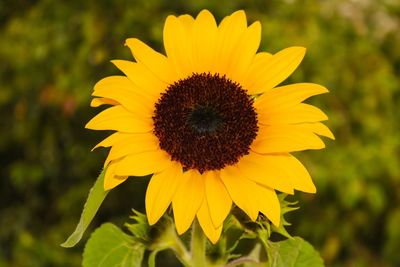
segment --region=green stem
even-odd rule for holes
[[[153,244],[152,250],[163,250],[169,248],[173,250],[176,256],[181,263],[186,267],[190,267],[192,266],[191,261],[191,256],[186,247],[176,233],[175,228],[173,224],[169,224],[165,229],[165,230],[162,235],[154,245]]]
[[[197,220],[195,220],[192,227],[191,245],[192,263],[192,267],[206,267],[206,239],[200,226]]]
[[[185,267],[191,267],[191,263],[190,265],[191,260],[190,255],[186,248],[177,235],[175,241],[175,242],[172,247],[173,251],[174,249],[175,254],[177,257]]]

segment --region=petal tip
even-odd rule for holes
[[[93,98],[95,99],[92,99],[90,103],[90,107],[91,107],[95,108],[99,106],[100,104],[98,100],[99,99]]]
[[[168,22],[176,21],[177,17],[173,15],[168,15],[166,19],[165,24],[170,23]]]
[[[86,126],[85,124],[84,128],[87,129],[96,130],[92,128],[92,125],[90,120],[87,124],[86,122]]]
[[[249,26],[251,27],[255,27],[261,29],[261,25],[262,26],[260,21],[256,21],[254,22]]]
[[[309,187],[307,191],[305,191],[306,193],[315,194],[316,194],[317,190],[314,184],[311,184],[313,185]]]
[[[246,24],[245,26],[247,25],[247,21],[246,14],[244,10],[239,10],[237,11],[236,11],[230,16],[233,21],[236,21],[241,23],[242,24]]]
[[[305,193],[315,194],[317,191],[316,187],[312,181],[311,182],[311,183],[304,187],[299,191],[301,191]]]
[[[232,13],[231,16],[237,15],[240,16],[238,15],[242,16],[246,16],[245,11],[243,9],[239,9],[241,10],[238,10]]]
[[[301,57],[301,59],[305,56],[306,52],[306,47],[300,46],[292,46],[277,52],[279,53],[285,51],[288,53],[290,53],[295,57]]]
[[[111,63],[115,65],[116,61],[117,62],[121,60],[114,59],[109,61],[111,62]]]
[[[322,94],[323,93],[329,93],[329,90],[324,86],[320,85],[321,87]]]
[[[276,218],[270,218],[271,222],[277,227],[279,227],[280,223],[280,213],[279,216],[274,217]]]
[[[207,9],[202,9],[198,14],[197,18],[200,16],[206,15],[209,16],[214,17],[212,13]]]
[[[307,47],[299,46],[294,46],[293,48],[297,49],[299,52],[305,53],[307,49],[305,48]]]
[[[151,226],[157,223],[159,219],[160,218],[156,218],[152,216],[147,212],[147,219],[150,226]]]
[[[182,235],[183,234],[187,231],[189,227],[184,227],[186,228],[179,227],[176,223],[176,228],[178,235]]]
[[[135,44],[138,40],[137,38],[127,38],[125,41],[124,45],[129,47],[130,46]]]
[[[300,59],[301,60],[303,59],[306,53],[306,49],[307,51],[306,47],[298,46],[293,46],[295,47],[291,47],[295,50],[296,50],[295,52]]]

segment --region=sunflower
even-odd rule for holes
[[[321,121],[327,120],[327,116],[318,108],[302,102],[309,97],[328,92],[323,86],[309,83],[300,83],[276,87],[296,69],[305,55],[305,47],[290,47],[273,54],[258,51],[261,37],[261,25],[258,21],[248,26],[245,11],[238,11],[224,18],[218,26],[210,11],[202,10],[195,19],[188,15],[166,17],[163,35],[166,56],[157,52],[138,39],[132,38],[125,40],[136,61],[115,60],[111,62],[125,75],[106,77],[95,84],[91,106],[111,105],[92,119],[85,127],[94,130],[112,130],[116,131],[95,147],[112,147],[105,162],[106,171],[104,185],[105,190],[110,190],[123,182],[130,176],[141,176],[152,175],[147,189],[145,202],[149,225],[155,224],[165,212],[171,203],[177,232],[181,234],[188,230],[196,216],[204,232],[211,242],[216,243],[220,236],[223,223],[230,211],[233,203],[242,210],[254,221],[261,212],[276,226],[280,224],[280,205],[275,191],[293,194],[294,190],[313,193],[316,189],[306,168],[290,153],[310,149],[322,149],[324,145],[319,136],[334,138],[331,132]]]

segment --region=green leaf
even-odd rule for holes
[[[82,267],[140,267],[142,261],[145,248],[141,243],[137,242],[132,238],[117,227],[110,223],[105,223],[97,229],[91,236],[84,249]]]
[[[81,239],[85,231],[90,223],[97,212],[101,204],[107,195],[109,191],[104,191],[104,182],[105,168],[100,174],[97,180],[94,185],[90,191],[82,212],[79,222],[75,230],[61,246],[67,248],[75,246]]]
[[[294,237],[294,238],[279,242],[269,242],[269,248],[270,266],[273,267],[324,267],[323,261],[318,252],[306,241],[299,237]]]

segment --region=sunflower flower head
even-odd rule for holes
[[[313,193],[316,189],[307,170],[290,152],[325,148],[319,136],[334,138],[332,133],[321,121],[327,120],[327,116],[318,108],[301,102],[310,97],[328,92],[326,88],[317,84],[303,83],[279,86],[299,65],[305,54],[305,47],[290,47],[273,54],[258,51],[261,38],[261,24],[256,22],[248,26],[245,11],[238,11],[226,17],[218,25],[210,11],[202,10],[195,19],[188,15],[170,16],[166,19],[163,36],[166,55],[155,51],[136,38],[125,40],[136,61],[115,60],[111,62],[125,75],[106,77],[95,84],[91,106],[111,105],[90,121],[85,127],[95,130],[112,130],[116,131],[95,147],[112,147],[105,162],[106,172],[104,182],[104,190],[109,190],[122,183],[130,176],[141,176],[152,175],[147,189],[145,202],[148,220],[151,225],[156,223],[171,204],[177,231],[181,234],[188,230],[196,216],[206,236],[215,244],[221,235],[223,223],[230,211],[233,203],[255,221],[261,212],[277,227],[280,223],[280,205],[276,191],[292,194],[296,190]]]

